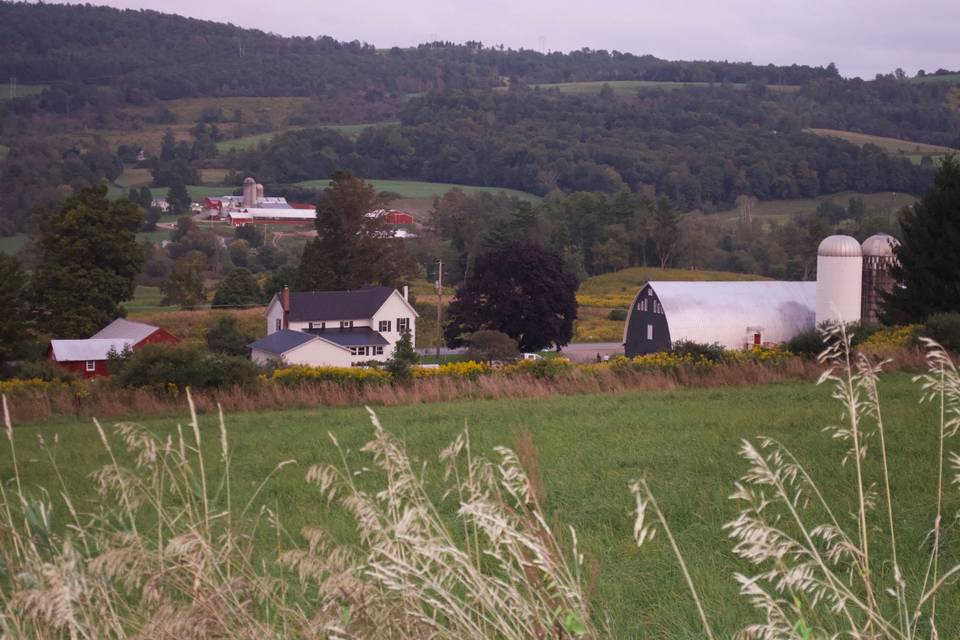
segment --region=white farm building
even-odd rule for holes
[[[877,321],[880,292],[894,286],[887,273],[894,260],[895,240],[883,233],[867,238],[862,247],[852,236],[836,235],[823,239],[818,249],[816,282],[760,281],[708,282],[651,281],[640,290],[628,310],[623,339],[625,354],[629,357],[670,349],[672,344],[681,340],[702,343],[717,343],[730,350],[779,344],[826,321],[856,322],[862,318]]]

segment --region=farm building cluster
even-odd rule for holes
[[[208,219],[227,221],[233,227],[254,224],[272,225],[277,224],[312,225],[316,217],[316,207],[311,203],[289,203],[285,197],[265,196],[264,186],[251,177],[246,177],[243,183],[241,195],[208,196],[204,198],[202,209]],[[394,227],[394,237],[413,237],[411,232],[401,226],[414,224],[413,218],[409,213],[395,210],[377,209],[366,214],[372,217],[385,216],[386,222]]]
[[[818,248],[816,282],[773,281],[735,282],[683,282],[651,281],[640,290],[628,310],[623,339],[625,354],[629,357],[667,350],[677,341],[718,344],[730,349],[778,345],[825,322],[879,321],[882,294],[895,286],[890,270],[895,262],[896,239],[886,234],[875,234],[861,244],[851,236],[835,235],[823,239]]]
[[[48,351],[48,358],[63,368],[84,378],[103,377],[109,376],[108,362],[111,354],[121,354],[127,350],[136,350],[148,344],[160,344],[175,345],[179,343],[179,339],[160,327],[118,318],[88,339],[52,339]]]

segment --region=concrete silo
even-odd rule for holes
[[[897,240],[888,234],[878,233],[867,238],[862,245],[863,264],[862,277],[862,295],[861,316],[863,320],[872,323],[879,323],[882,301],[882,293],[891,291],[895,284],[890,269],[897,262],[893,250],[900,244]]]
[[[263,198],[264,198],[264,188],[262,184],[258,183],[256,185],[256,199],[259,200]]]
[[[248,208],[255,207],[257,202],[257,185],[255,181],[252,177],[247,177],[243,182],[243,186],[242,190],[243,194],[243,205]]]
[[[863,271],[863,259],[860,243],[854,238],[844,235],[833,235],[824,239],[819,245],[817,263],[816,320],[817,326],[826,321],[841,321],[845,323],[860,321],[861,316],[861,298]]]

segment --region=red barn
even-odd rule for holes
[[[73,340],[51,340],[48,357],[64,368],[80,375],[85,379],[100,376],[109,376],[107,365],[109,351],[121,352],[126,348],[137,349],[147,344],[160,343],[174,345],[179,343],[178,339],[163,329],[155,326],[123,319],[117,319],[89,339]]]
[[[395,210],[391,210],[386,213],[386,221],[390,224],[399,224],[408,225],[413,224],[414,221],[412,215],[406,212]]]

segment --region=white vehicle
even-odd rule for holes
[[[521,356],[521,360],[539,360],[544,359],[539,354],[533,353],[523,353]]]

